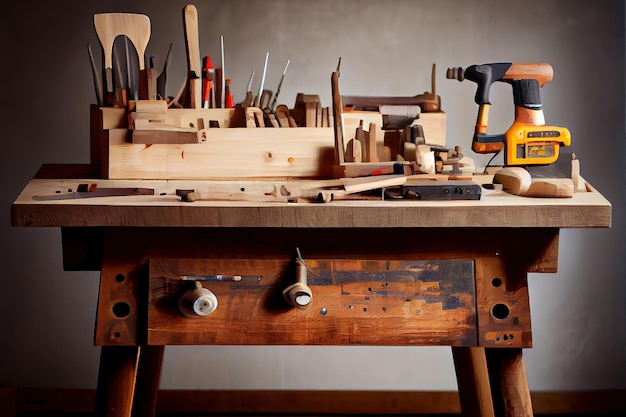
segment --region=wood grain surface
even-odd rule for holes
[[[431,344],[506,347],[530,347],[532,342],[526,271],[554,272],[557,264],[558,228],[503,228],[479,229],[431,228],[415,229],[286,228],[269,230],[261,228],[119,228],[63,228],[64,262],[69,269],[102,269],[95,339],[96,345],[251,343],[284,344]],[[243,276],[240,281],[212,279],[201,283],[218,297],[219,305],[215,312],[205,317],[187,318],[178,311],[177,302],[185,283],[179,277],[194,274],[206,275]],[[294,257],[297,246],[309,267],[308,280],[314,300],[309,308],[295,312],[282,298],[282,290],[295,281]],[[438,270],[438,274],[430,275],[421,271]]]
[[[569,199],[533,198],[515,196],[501,191],[483,189],[482,200],[464,201],[410,201],[337,200],[327,204],[274,202],[216,201],[181,202],[175,194],[176,189],[196,189],[208,194],[214,190],[232,189],[245,194],[247,190],[272,189],[274,181],[176,181],[65,179],[32,179],[12,205],[12,226],[50,227],[67,226],[106,226],[169,227],[183,226],[218,227],[310,228],[315,227],[398,228],[411,227],[543,227],[572,228],[611,227],[611,204],[596,190],[576,194]],[[135,196],[46,201],[35,201],[32,196],[53,194],[77,188],[80,183],[95,183],[99,187],[146,187],[155,189],[155,196]]]
[[[477,344],[473,261],[469,260],[399,261],[343,259],[307,261],[309,286],[313,295],[311,303],[304,309],[293,308],[283,299],[282,290],[295,281],[294,263],[287,261],[254,259],[184,259],[174,260],[152,259],[150,263],[150,282],[148,306],[148,343],[160,345],[179,344],[233,344],[386,345],[473,345]],[[178,301],[186,288],[194,284],[180,279],[187,275],[208,276],[201,286],[213,292],[219,301],[217,310],[207,316],[184,317],[178,308]]]

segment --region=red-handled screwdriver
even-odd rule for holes
[[[211,61],[210,55],[203,58],[203,79],[202,94],[203,108],[215,107],[214,91],[213,87],[214,85],[213,78],[214,80],[215,71]]]

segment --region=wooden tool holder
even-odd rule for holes
[[[308,178],[327,178],[349,176],[334,170],[334,131],[332,127],[255,128],[209,127],[213,125],[228,126],[235,115],[235,109],[168,109],[165,118],[148,115],[139,119],[126,109],[91,106],[91,165],[99,177],[110,179],[175,179]],[[378,130],[382,124],[382,115],[376,112],[352,112],[343,114],[344,137],[348,139],[354,135],[359,125],[374,123]],[[420,116],[420,121],[431,142],[445,145],[445,113],[425,113]]]

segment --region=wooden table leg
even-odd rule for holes
[[[157,398],[164,352],[165,346],[143,346],[141,349],[135,394],[135,398],[133,412],[133,417],[154,417],[156,413]]]
[[[521,348],[486,348],[486,355],[495,410],[498,416],[509,417],[533,417],[532,405]]]
[[[466,417],[494,417],[494,410],[491,393],[485,351],[483,347],[452,347],[452,351],[455,365],[462,415]]]
[[[137,346],[102,346],[101,353],[94,415],[97,417],[130,417],[131,413],[135,386],[140,348]]]

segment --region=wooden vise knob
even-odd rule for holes
[[[297,308],[306,308],[312,300],[312,293],[307,284],[307,273],[306,266],[301,259],[296,259],[296,274],[297,282],[289,286],[283,290],[283,296],[289,304]]]
[[[209,290],[203,287],[200,282],[196,281],[194,287],[185,292],[180,298],[178,303],[180,311],[187,317],[192,317],[205,316],[215,311],[218,305],[217,297]]]

